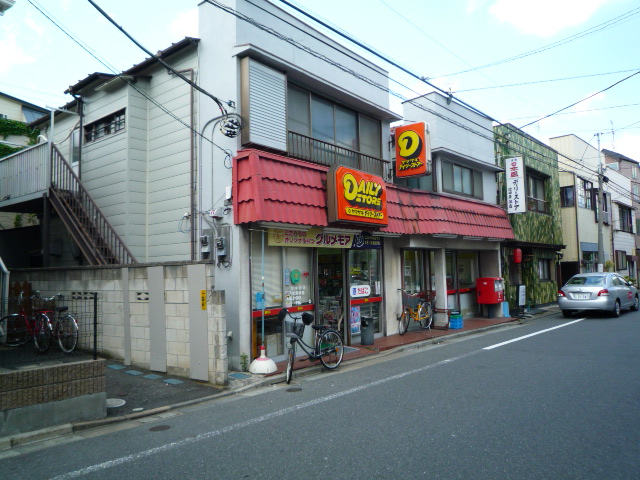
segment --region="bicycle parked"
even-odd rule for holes
[[[319,359],[323,366],[331,370],[337,368],[340,364],[343,358],[344,350],[343,342],[339,332],[332,327],[327,325],[311,325],[314,319],[312,314],[305,312],[300,316],[295,316],[289,313],[287,309],[283,308],[279,313],[278,318],[282,323],[288,315],[293,319],[291,332],[285,334],[290,340],[289,342],[286,373],[286,382],[288,385],[291,381],[296,354],[296,344],[299,344],[303,351],[308,355],[308,360],[315,360]],[[314,346],[306,344],[303,339],[304,332],[307,325],[310,325],[314,332]]]
[[[42,301],[44,306],[49,306],[53,305],[53,309],[42,309],[38,312],[47,316],[52,334],[56,339],[61,350],[65,353],[72,353],[76,347],[78,341],[79,329],[76,320],[71,314],[67,313],[69,306],[59,306],[55,303],[57,300],[62,301],[65,297],[61,294],[57,294],[48,298],[40,296],[39,292],[36,292],[33,299]]]
[[[409,324],[412,319],[419,324],[422,329],[430,329],[433,321],[433,316],[432,295],[425,292],[416,293],[412,294],[399,288],[402,293],[402,302],[403,306],[402,311],[398,318],[398,330],[400,335],[406,333],[409,327]]]
[[[25,305],[25,298],[21,291],[18,297],[18,313],[9,314],[0,319],[0,342],[7,346],[13,347],[25,344],[29,341],[33,340],[35,350],[39,353],[45,353],[49,348],[51,343],[52,333],[51,327],[48,316],[40,312],[36,312],[32,317],[28,316]]]

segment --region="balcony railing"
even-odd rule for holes
[[[49,184],[49,144],[43,143],[25,149],[6,157],[0,159],[0,204],[11,204],[41,197],[43,193],[47,191]]]
[[[322,141],[290,131],[288,133],[288,155],[292,157],[331,167],[337,165],[349,167],[379,176],[386,180],[390,180],[390,174],[389,161],[378,158]]]
[[[528,210],[543,213],[549,213],[549,205],[546,201],[532,197],[527,197],[528,205]]]

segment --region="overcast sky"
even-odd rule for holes
[[[640,0],[321,0],[291,0],[299,6],[366,43],[411,72],[424,77],[498,121],[512,123],[545,143],[552,137],[573,133],[597,148],[597,132],[602,146],[640,161],[640,74],[631,76],[640,70]],[[142,61],[147,56],[85,0],[19,0],[0,19],[0,91],[42,106],[61,106],[70,100],[63,90],[95,71],[116,73]],[[151,52],[163,49],[187,36],[197,36],[197,0],[94,0]],[[391,90],[409,99],[432,90],[429,86],[379,59],[374,60],[392,75]],[[543,120],[537,120],[589,97],[583,102]],[[401,113],[398,100],[391,107]],[[287,8],[278,0],[273,2]]]

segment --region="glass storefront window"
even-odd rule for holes
[[[365,250],[350,250],[348,263],[349,267],[349,281],[350,303],[349,319],[351,336],[360,334],[360,321],[363,316],[373,318],[376,333],[381,331],[380,312],[380,301],[367,301],[379,298],[382,294],[382,279],[381,250],[375,249],[367,249]]]
[[[403,289],[410,293],[418,293],[424,291],[425,287],[424,276],[424,256],[423,251],[417,250],[405,250],[403,253]]]
[[[257,349],[262,343],[262,318],[261,311],[265,309],[273,313],[265,316],[264,327],[265,338],[264,343],[267,349],[267,355],[273,358],[285,354],[285,326],[277,319],[277,313],[283,307],[309,305],[313,298],[314,285],[312,270],[312,249],[293,247],[271,247],[267,245],[267,233],[264,231],[264,257],[262,253],[263,246],[262,231],[251,231],[251,304],[253,313],[253,335],[254,355],[258,355]],[[308,343],[312,339],[313,333],[311,328],[306,328],[304,340]],[[264,298],[263,293],[262,279],[264,275]]]

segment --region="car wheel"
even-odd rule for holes
[[[632,311],[638,311],[640,308],[640,300],[637,294],[636,295],[634,299],[634,302],[631,308]]]
[[[562,310],[562,313],[565,318],[569,318],[572,314],[573,312],[569,310]]]
[[[613,310],[611,313],[613,317],[619,317],[621,312],[620,300],[616,300],[614,306]]]

